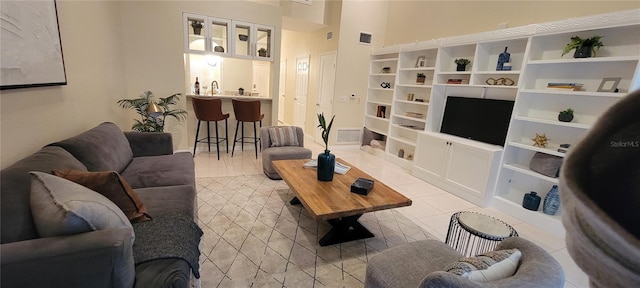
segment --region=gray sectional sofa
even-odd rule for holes
[[[171,134],[165,133],[143,133],[123,132],[115,124],[107,122],[74,137],[50,144],[33,154],[0,171],[1,219],[1,287],[188,287],[192,272],[197,275],[198,243],[202,232],[194,224],[191,246],[184,245],[195,258],[195,264],[173,255],[160,255],[151,260],[136,264],[134,257],[135,246],[142,251],[151,251],[156,247],[139,247],[140,245],[157,245],[159,236],[172,232],[171,225],[147,225],[139,231],[133,223],[133,230],[138,231],[138,236],[127,228],[97,230],[81,233],[51,237],[40,237],[31,211],[30,198],[32,180],[31,171],[50,173],[54,170],[71,169],[82,171],[116,171],[128,182],[145,206],[148,214],[156,220],[170,214],[184,215],[191,223],[195,219],[196,197],[194,163],[191,153],[173,153]],[[166,230],[148,233],[150,226],[154,230]],[[146,237],[145,243],[136,242]],[[154,224],[153,220],[144,223]],[[139,235],[143,233],[155,235]]]

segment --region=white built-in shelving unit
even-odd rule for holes
[[[401,166],[412,170],[414,175],[478,205],[494,207],[515,217],[557,234],[564,232],[561,222],[562,209],[554,216],[542,213],[542,206],[537,212],[522,208],[524,194],[534,190],[543,198],[553,185],[558,185],[558,178],[548,177],[531,170],[528,164],[535,153],[539,152],[564,158],[565,154],[557,151],[561,143],[575,145],[607,109],[631,91],[640,87],[640,9],[605,14],[452,37],[377,49],[372,54],[364,126],[387,137],[386,150],[374,152]],[[439,133],[446,101],[449,96],[484,98],[515,101],[505,145],[497,146]],[[573,35],[587,38],[599,34],[604,44],[594,57],[575,59],[572,52],[561,57],[562,50]],[[495,71],[498,58],[506,46],[511,57],[512,71]],[[582,91],[546,89],[549,82],[582,83]],[[603,78],[619,78],[618,91],[598,92]],[[557,118],[559,112],[568,108],[574,109],[575,119],[571,122],[560,122]],[[532,140],[538,132],[550,138],[547,147],[535,147]],[[455,59],[466,58],[472,61],[465,71],[456,71]],[[375,117],[379,104],[386,107],[386,118]],[[416,84],[416,73],[424,73],[427,78],[424,84]],[[492,79],[505,78],[508,85],[492,85]],[[449,79],[463,79],[465,84],[448,84]],[[406,98],[411,93],[425,102],[417,102]],[[391,88],[380,88],[380,82],[391,82]],[[383,67],[390,67],[392,72],[385,74],[380,72]],[[419,113],[422,118],[407,116],[407,112]],[[404,158],[398,157],[399,148],[404,150]],[[424,57],[423,66],[417,63],[420,57]]]

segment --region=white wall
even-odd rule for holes
[[[35,152],[46,144],[72,136],[106,121],[110,121],[127,130],[130,128],[128,112],[117,106],[117,100],[130,96],[126,93],[121,31],[119,2],[83,2],[57,1],[58,18],[68,85],[25,89],[3,90],[0,97],[0,147],[1,168],[3,168]]]

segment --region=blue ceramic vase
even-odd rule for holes
[[[334,173],[335,165],[335,155],[331,154],[329,150],[325,150],[324,153],[318,154],[317,167],[317,181],[332,181]]]
[[[560,197],[558,191],[558,187],[557,185],[553,185],[553,186],[550,191],[549,191],[545,197],[543,207],[543,212],[546,214],[551,215],[555,215],[557,212],[559,208],[560,204]]]
[[[508,47],[505,47],[505,48],[504,52],[499,54],[497,64],[496,70],[499,71],[501,71],[505,69],[503,69],[504,63],[509,62],[510,62],[510,53],[507,52]]]

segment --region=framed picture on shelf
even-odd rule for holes
[[[377,109],[377,115],[375,116],[382,118],[386,118],[385,115],[386,110],[386,106],[378,106]]]
[[[421,67],[425,67],[426,65],[426,56],[419,56],[416,61],[415,67],[417,68]]]
[[[604,78],[600,84],[599,88],[598,88],[597,92],[616,92],[618,86],[621,80],[622,79],[618,77],[616,78]]]

